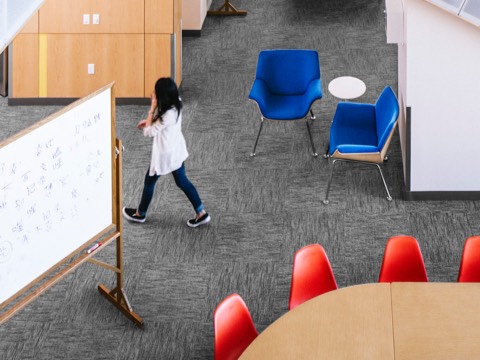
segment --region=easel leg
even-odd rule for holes
[[[229,0],[225,0],[223,5],[218,9],[213,11],[209,11],[208,10],[207,15],[214,15],[227,16],[225,15],[232,16],[243,16],[247,15],[247,11],[243,10],[238,10],[231,4],[230,4]]]
[[[121,153],[122,146],[121,141],[117,139],[116,142],[117,155],[115,164],[116,178],[115,177],[114,190],[115,208],[114,214],[115,222],[119,235],[116,240],[116,259],[117,265],[115,269],[117,280],[117,286],[111,291],[105,286],[101,284],[98,287],[99,292],[104,296],[128,318],[138,326],[143,328],[143,320],[133,311],[129,301],[123,288],[123,227],[121,211],[120,211],[122,203],[122,188],[121,184],[122,174],[122,151]]]
[[[119,292],[117,287],[111,291],[105,286],[101,284],[98,287],[99,292],[109,301],[115,306],[128,318],[135,323],[138,327],[143,327],[143,321],[132,309],[123,289]]]

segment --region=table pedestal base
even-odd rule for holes
[[[207,15],[212,15],[219,16],[217,15],[224,16],[244,16],[248,13],[244,10],[239,10],[235,8],[232,4],[230,4],[229,0],[225,0],[223,5],[218,9],[213,11],[209,11],[208,10]]]

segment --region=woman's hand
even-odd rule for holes
[[[147,119],[145,119],[141,120],[137,125],[138,130],[139,129],[144,129],[142,128],[146,127]]]
[[[152,121],[153,119],[153,115],[157,107],[157,101],[155,92],[151,92],[151,107],[148,113],[148,115],[147,119],[142,120],[137,124],[137,128],[140,129],[151,126]]]

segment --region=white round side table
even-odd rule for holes
[[[329,83],[328,88],[329,91],[333,96],[342,100],[348,100],[353,99],[359,97],[364,94],[366,90],[366,86],[364,82],[357,78],[349,76],[343,76],[334,79]]]

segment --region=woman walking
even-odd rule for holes
[[[186,176],[184,162],[188,156],[185,140],[181,130],[182,118],[182,102],[179,96],[178,89],[174,81],[170,78],[160,78],[155,85],[155,90],[151,96],[151,107],[148,113],[148,117],[138,123],[137,127],[143,131],[144,136],[153,138],[153,142],[150,166],[146,173],[141,201],[137,208],[128,208],[124,207],[122,211],[125,218],[131,221],[142,223],[146,221],[146,214],[154,193],[155,185],[160,176],[172,173],[176,184],[185,194],[191,203],[196,213],[195,218],[188,220],[187,225],[194,228],[210,222],[211,218],[205,209],[196,189]]]

